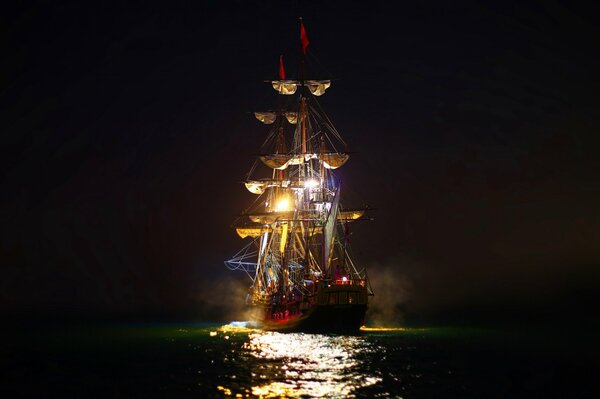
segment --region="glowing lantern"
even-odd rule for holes
[[[275,209],[274,207],[275,212],[285,212],[291,210],[291,203],[290,199],[286,197],[281,197],[283,198],[279,198],[276,202]]]

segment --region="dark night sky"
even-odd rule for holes
[[[392,276],[403,292],[394,302],[415,319],[551,317],[560,320],[582,313],[600,288],[600,182],[598,97],[600,60],[596,47],[600,29],[592,10],[562,2],[502,2],[502,6],[483,5],[478,2],[413,2],[390,9],[391,2],[141,2],[37,2],[21,2],[1,13],[0,146],[0,306],[8,311],[104,314],[153,313],[206,317],[207,294],[220,290],[215,299],[227,299],[227,280],[233,277],[221,263],[244,245],[229,225],[254,198],[240,184],[267,132],[248,113],[274,105],[277,96],[262,80],[276,77],[279,53],[286,56],[288,73],[293,75],[298,43],[298,16],[303,16],[308,32],[313,69],[334,78],[334,84],[321,101],[355,154],[341,173],[349,205],[371,205],[376,220],[355,225],[352,245],[359,262],[372,267],[372,275]]]

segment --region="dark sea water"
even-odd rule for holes
[[[398,328],[366,330],[354,336],[264,332],[240,327],[237,322],[229,325],[206,324],[109,324],[47,326],[36,325],[6,338],[2,351],[1,387],[4,398],[28,397],[35,398],[53,397],[80,398],[87,397],[241,398],[498,398],[597,397],[598,392],[591,390],[597,376],[595,354],[590,346],[593,339],[581,332],[580,339],[566,339],[563,330],[551,329]]]

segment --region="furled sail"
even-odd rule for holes
[[[272,154],[270,155],[264,155],[260,156],[261,161],[267,166],[274,169],[280,169],[282,170],[287,168],[289,161],[291,157],[290,155],[282,154]]]
[[[267,125],[272,124],[276,121],[278,115],[284,115],[289,124],[297,124],[298,119],[297,112],[288,111],[284,112],[263,111],[259,112],[254,112],[256,119]]]
[[[359,209],[357,210],[353,210],[339,211],[338,214],[338,220],[346,221],[346,222],[355,220],[359,219],[364,216],[365,210]]]
[[[292,182],[289,180],[280,180],[264,179],[259,180],[249,180],[244,183],[249,192],[255,194],[260,195],[264,193],[268,187],[284,187],[282,188],[291,187],[296,188],[297,183],[296,181]]]
[[[297,114],[296,112],[285,112],[285,114],[287,121],[291,124],[297,124],[298,119]]]
[[[313,157],[313,154],[302,154],[295,156],[291,157],[287,163],[287,166],[294,165],[300,165],[304,163]]]
[[[320,154],[319,158],[323,161],[324,166],[328,169],[336,169],[340,167],[346,163],[349,158],[349,155],[344,153],[326,153],[324,154]]]
[[[296,93],[297,89],[300,84],[300,82],[292,80],[272,80],[271,83],[274,90],[283,95],[292,95]],[[316,96],[320,96],[324,94],[327,89],[331,86],[331,80],[309,80],[305,82],[305,84],[311,93]]]
[[[274,228],[272,226],[264,225],[251,225],[249,226],[237,227],[236,230],[237,234],[242,238],[250,237],[254,238],[262,236],[266,232],[270,233],[275,232],[282,235],[282,227],[281,225]],[[323,229],[322,227],[313,227],[307,230],[309,236],[322,233]],[[288,230],[288,234],[292,231],[297,234],[302,232],[301,228],[297,226],[290,230]]]
[[[253,238],[261,236],[263,233],[272,231],[269,227],[261,226],[251,226],[249,227],[240,227],[236,228],[236,231],[238,235],[242,238],[251,237]]]
[[[276,121],[277,113],[275,112],[255,112],[254,114],[256,118],[260,121],[265,124],[272,124]]]
[[[259,195],[263,194],[269,182],[265,181],[248,181],[244,183],[249,192]]]
[[[298,83],[297,81],[289,80],[276,80],[271,82],[274,89],[274,90],[283,95],[291,95],[295,94],[297,90]]]
[[[246,215],[252,222],[263,225],[271,224],[277,221],[288,221],[294,219],[294,211],[288,211],[286,212],[270,212],[254,213]],[[365,210],[363,209],[358,209],[354,210],[337,210],[337,220],[348,222],[357,220],[364,216]],[[306,214],[305,218],[315,217],[314,215]]]
[[[344,153],[325,153],[323,154],[310,153],[306,154],[301,154],[293,156],[284,154],[279,154],[263,155],[259,157],[265,165],[274,169],[284,170],[291,165],[299,165],[304,163],[311,159],[322,159],[324,166],[328,169],[337,169],[346,163],[349,158],[349,155]]]
[[[327,88],[331,87],[331,82],[328,80],[310,80],[306,82],[306,83],[311,93],[316,96],[320,96],[324,94]]]
[[[293,211],[289,211],[279,212],[267,212],[251,214],[247,215],[252,222],[258,223],[263,225],[267,224],[271,224],[278,220],[288,220],[293,219],[294,213]]]
[[[298,165],[303,163],[309,159],[316,158],[316,154],[303,154],[294,156],[282,154],[274,154],[270,155],[264,155],[259,157],[265,165],[274,169],[284,170],[291,165]]]

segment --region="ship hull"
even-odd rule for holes
[[[317,294],[312,297],[312,301],[291,303],[284,306],[258,306],[260,318],[258,321],[263,330],[285,332],[330,333],[358,333],[364,322],[367,306],[367,290],[361,286],[345,286],[333,286],[319,290]]]

